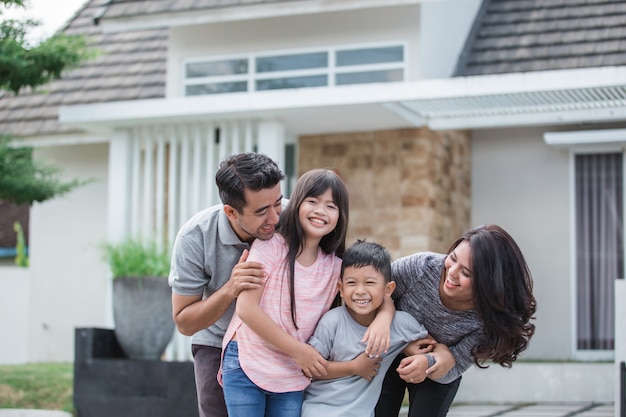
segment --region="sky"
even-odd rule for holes
[[[27,5],[26,9],[16,8],[7,9],[3,10],[2,18],[12,18],[29,17],[41,22],[41,26],[28,35],[28,40],[35,42],[44,39],[52,35],[71,18],[74,14],[87,0],[26,0]]]

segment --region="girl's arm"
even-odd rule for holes
[[[396,311],[394,303],[390,295],[384,297],[383,304],[378,310],[376,317],[367,329],[361,342],[363,343],[368,342],[364,352],[370,356],[377,357],[388,351],[390,343],[390,329],[392,321]]]
[[[262,288],[245,290],[240,293],[237,299],[236,308],[236,313],[247,326],[259,336],[293,358],[302,369],[304,374],[309,377],[318,377],[326,374],[327,361],[322,357],[316,349],[309,345],[299,341],[281,329],[265,312],[260,306],[260,300],[263,293],[263,286]]]

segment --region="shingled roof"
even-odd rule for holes
[[[0,132],[20,137],[65,134],[79,132],[74,128],[60,124],[58,120],[59,106],[79,104],[165,97],[166,57],[168,34],[167,30],[157,30],[103,34],[101,28],[95,25],[93,20],[101,11],[107,0],[90,0],[69,22],[62,32],[73,35],[80,34],[88,36],[91,44],[100,51],[101,55],[96,59],[75,70],[70,71],[61,78],[39,89],[44,92],[23,91],[17,96],[7,93],[0,97]]]
[[[626,1],[622,0],[484,0],[455,71],[455,76],[464,76],[580,68],[626,65]]]

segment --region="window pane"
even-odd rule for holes
[[[622,153],[605,154],[577,155],[575,159],[576,237],[577,310],[577,348],[583,350],[614,350],[614,279],[624,277],[623,198],[623,182]]]
[[[186,65],[186,78],[208,77],[213,76],[219,76],[239,74],[246,74],[248,71],[248,60],[244,58],[242,59],[238,59],[206,62],[190,63]]]
[[[327,75],[320,75],[318,76],[292,77],[264,80],[257,80],[256,85],[256,90],[266,90],[283,89],[298,88],[327,86]]]
[[[337,51],[336,56],[336,65],[339,66],[360,65],[381,63],[402,62],[404,61],[403,50],[403,46],[392,46],[390,47],[372,48],[351,50]]]
[[[336,74],[336,85],[360,84],[367,83],[388,82],[403,81],[403,70],[387,70],[383,71],[374,71]]]
[[[247,81],[242,81],[240,82],[216,83],[212,84],[190,85],[185,87],[185,95],[188,96],[200,95],[215,94],[226,93],[243,92],[247,91]]]
[[[256,58],[256,71],[260,73],[267,72],[283,71],[318,68],[325,68],[328,64],[327,52],[318,52],[314,53],[265,57]]]

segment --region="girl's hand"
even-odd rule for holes
[[[380,368],[380,363],[382,360],[382,358],[373,358],[368,355],[364,352],[351,361],[354,367],[354,374],[359,376],[369,381],[370,381],[377,375]]]
[[[301,343],[296,352],[292,356],[293,358],[301,368],[305,376],[312,378],[319,378],[319,377],[327,374],[327,366],[328,368],[327,360],[322,357],[316,349],[309,345],[304,343]]]
[[[428,375],[426,372],[428,368],[428,360],[425,355],[421,354],[409,356],[401,360],[399,367],[396,370],[401,378],[408,383],[419,383],[425,380]]]

